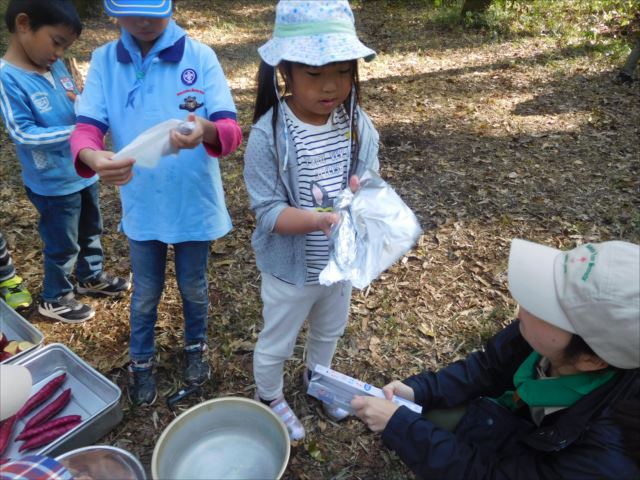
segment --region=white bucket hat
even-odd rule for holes
[[[326,64],[363,58],[367,61],[372,60],[377,53],[361,43],[356,34],[353,14],[348,2],[344,0],[323,1],[319,0],[304,1],[298,0],[280,0],[276,7],[276,19],[272,38],[257,50],[262,58],[269,65],[276,66],[283,60],[315,66],[321,66]]]
[[[511,246],[508,271],[509,288],[514,299],[525,309],[537,317],[564,330],[581,336],[597,355],[609,364],[619,368],[631,369],[640,367],[640,245],[619,241],[585,244],[565,252],[523,240],[513,239]]]
[[[164,18],[171,16],[172,12],[172,0],[104,0],[103,3],[105,11],[108,15],[114,17],[133,16]]]

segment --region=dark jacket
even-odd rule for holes
[[[640,369],[621,370],[618,375],[568,408],[546,416],[539,428],[532,420],[527,407],[514,412],[490,400],[513,388],[513,375],[532,350],[520,334],[517,320],[490,340],[484,351],[474,352],[466,360],[457,362],[436,373],[426,372],[409,378],[404,382],[414,389],[416,400],[424,409],[445,408],[468,404],[468,409],[453,433],[438,428],[420,415],[401,406],[391,418],[383,433],[383,441],[387,447],[396,451],[400,457],[419,477],[431,480],[484,479],[550,479],[577,480],[609,478],[619,480],[640,478],[640,469],[624,450],[621,430],[613,418],[613,406],[622,399],[640,395]]]

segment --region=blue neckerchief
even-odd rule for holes
[[[156,41],[152,48],[144,58],[142,58],[140,49],[136,41],[131,34],[124,29],[121,29],[121,42],[130,55],[133,64],[136,71],[136,79],[127,96],[126,107],[134,107],[136,96],[142,86],[145,75],[153,60],[162,51],[173,46],[179,39],[187,35],[185,31],[176,24],[174,20],[170,20],[165,30]]]

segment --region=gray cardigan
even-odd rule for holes
[[[272,109],[260,118],[252,128],[245,151],[244,178],[250,200],[250,205],[256,214],[256,228],[252,237],[252,245],[255,253],[257,266],[261,272],[271,274],[285,281],[300,287],[304,286],[306,274],[305,235],[284,235],[273,233],[277,218],[284,209],[290,206],[300,209],[300,201],[298,187],[298,164],[295,146],[292,140],[288,139],[288,148],[285,148],[285,136],[284,123],[280,114],[276,128],[277,147],[279,161],[276,165],[276,143],[273,136],[272,121]],[[362,174],[367,169],[379,170],[378,151],[379,136],[368,116],[358,107],[358,128],[360,144],[358,174]],[[288,160],[284,161],[285,151],[288,151]]]

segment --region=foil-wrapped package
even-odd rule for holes
[[[340,221],[331,229],[329,262],[320,274],[319,279],[320,284],[328,285],[341,281],[349,281],[357,288],[362,289],[366,287],[385,270],[412,248],[421,233],[421,228],[414,214],[391,187],[375,171],[367,170],[360,178],[360,188],[355,194],[348,188],[339,193],[334,200],[334,212],[340,214]]]

